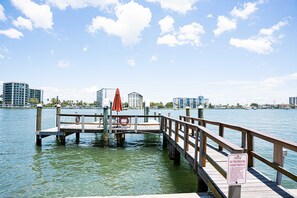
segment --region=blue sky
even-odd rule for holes
[[[33,88],[43,88],[45,99],[58,96],[62,99],[84,100],[90,102],[95,100],[96,90],[105,87],[120,88],[122,97],[127,100],[127,94],[133,91],[139,92],[146,100],[169,102],[174,97],[196,97],[201,94],[210,99],[211,103],[234,104],[238,103],[247,104],[254,102],[263,103],[288,103],[288,96],[297,96],[297,67],[296,62],[297,36],[297,1],[293,0],[280,1],[274,0],[241,1],[219,0],[144,0],[138,1],[95,0],[0,0],[0,83],[9,81],[26,82]]]

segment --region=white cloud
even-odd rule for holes
[[[58,67],[62,69],[69,68],[71,66],[71,62],[65,59],[61,60],[60,60],[57,65]]]
[[[169,33],[173,31],[174,31],[174,25],[173,27],[174,22],[174,19],[170,16],[166,16],[166,17],[159,21],[159,25],[161,30],[161,34]]]
[[[92,86],[88,88],[84,88],[83,91],[87,93],[95,93],[100,89],[96,86]]]
[[[238,80],[240,81],[229,80],[221,82],[213,82],[208,85],[213,90],[217,90],[217,93],[224,93],[226,99],[226,103],[230,102],[235,104],[239,102],[243,104],[247,103],[248,104],[255,102],[262,104],[267,103],[271,103],[276,99],[278,103],[282,101],[287,101],[287,97],[295,93],[295,91],[297,80],[297,72],[289,74],[280,76],[269,77],[262,79],[252,81]],[[215,96],[210,97],[215,99]],[[232,89],[229,88],[232,87]]]
[[[33,27],[32,26],[32,22],[28,19],[26,19],[22,17],[18,17],[17,20],[15,20],[13,21],[13,25],[19,28],[22,28],[27,29],[31,31],[32,31]]]
[[[53,24],[53,15],[51,11],[49,6],[45,4],[42,5],[38,4],[35,3],[30,0],[12,0],[12,4],[18,9],[28,18],[32,21],[34,27],[36,28],[51,29]]]
[[[136,64],[134,59],[128,59],[127,62],[127,64],[131,66],[135,66]]]
[[[205,17],[209,18],[213,18],[213,14],[209,14]]]
[[[148,27],[151,20],[152,15],[150,9],[146,8],[139,4],[132,1],[126,4],[116,6],[115,10],[115,14],[118,20],[114,20],[99,16],[98,16],[92,20],[92,24],[88,26],[88,30],[90,33],[94,33],[102,29],[108,34],[120,37],[124,45],[132,45],[138,43],[140,40],[141,33],[144,29]]]
[[[6,17],[4,12],[4,8],[0,3],[0,21],[5,21],[6,19]]]
[[[232,16],[240,18],[244,20],[246,19],[257,10],[259,9],[255,6],[257,6],[258,2],[248,2],[243,4],[243,9],[239,9],[236,7],[235,7],[232,9],[231,14]]]
[[[193,22],[193,23],[180,27],[178,32],[174,32],[171,34],[167,34],[158,38],[157,40],[157,44],[162,44],[170,46],[185,45],[189,44],[193,46],[197,46],[197,47],[201,45],[200,36],[205,33],[203,26],[197,23]]]
[[[0,59],[4,59],[4,57],[1,53],[0,55]]]
[[[239,48],[243,48],[249,51],[258,53],[259,54],[269,54],[274,51],[272,45],[277,42],[280,37],[277,37],[273,36],[273,32],[280,30],[280,28],[289,24],[287,21],[281,21],[269,28],[260,30],[258,35],[250,38],[248,39],[241,39],[231,38],[229,43],[233,46]]]
[[[161,37],[158,37],[157,42],[157,44],[163,45],[167,45],[171,47],[178,45],[182,45],[181,44],[177,39],[175,35],[167,34]]]
[[[51,56],[54,57],[55,51],[52,49],[50,52]]]
[[[88,51],[89,47],[89,45],[84,45],[82,51],[84,52]]]
[[[13,28],[10,28],[6,30],[0,30],[0,36],[1,34],[13,39],[19,39],[24,36],[22,33],[17,30]]]
[[[59,100],[63,101],[64,100],[75,100],[73,101],[80,100],[78,101],[82,100],[85,102],[92,102],[96,100],[96,91],[98,91],[99,90],[97,86],[93,86],[85,88],[67,88],[47,87],[39,87],[40,90],[41,88],[44,92],[44,100],[46,101],[47,99],[56,98],[56,96],[59,96]]]
[[[272,52],[273,50],[272,46],[271,48],[272,42],[270,39],[262,38],[257,38],[243,39],[239,39],[231,38],[229,43],[233,46],[239,48],[243,48],[249,51],[258,53],[259,54],[268,54]]]
[[[70,7],[74,9],[84,8],[89,6],[96,7],[104,8],[110,5],[119,3],[118,2],[118,0],[47,0],[48,3],[59,8],[59,9],[64,10],[68,7]]]
[[[215,36],[219,36],[220,35],[224,32],[228,31],[235,30],[237,25],[236,24],[236,20],[234,19],[228,19],[227,17],[223,16],[218,16],[217,21],[217,28],[214,30],[213,31],[215,35]]]
[[[272,36],[274,32],[280,30],[280,28],[289,24],[288,21],[281,21],[271,27],[266,29],[264,28],[260,30],[260,35],[268,36]]]
[[[153,55],[150,60],[151,62],[155,62],[158,61],[158,57],[155,55]]]
[[[166,9],[174,11],[182,14],[186,14],[189,11],[193,9],[194,9],[194,4],[198,1],[196,0],[145,0],[148,2],[156,3],[160,3],[161,7],[164,9]]]

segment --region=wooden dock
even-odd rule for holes
[[[285,148],[293,152],[297,152],[297,144],[274,137],[261,132],[244,127],[197,118],[190,117],[188,110],[185,116],[180,116],[179,119],[175,119],[160,115],[156,116],[144,115],[116,115],[105,117],[105,122],[103,115],[62,114],[57,110],[56,127],[44,130],[41,130],[41,111],[37,107],[36,132],[36,144],[41,146],[41,139],[50,136],[55,136],[60,140],[62,145],[65,145],[65,139],[67,135],[76,134],[76,142],[79,143],[79,134],[84,133],[114,133],[120,146],[124,142],[126,133],[136,134],[141,133],[163,134],[163,147],[169,146],[169,155],[176,165],[180,164],[180,157],[185,158],[193,168],[194,172],[197,176],[197,193],[203,193],[210,192],[215,197],[229,197],[236,198],[242,197],[246,198],[275,197],[297,197],[296,189],[287,190],[281,186],[282,176],[283,174],[297,183],[297,175],[285,169],[283,154]],[[247,156],[246,177],[246,183],[233,184],[227,183],[228,174],[228,155],[233,154],[239,155],[243,154]],[[254,137],[268,142],[274,145],[273,152],[272,161],[264,157],[254,149]],[[254,159],[259,160],[277,172],[276,179],[277,180],[273,181],[254,168]],[[231,129],[237,133],[241,133],[241,142],[234,144],[224,138],[224,129]],[[218,132],[211,132],[205,125],[211,125],[218,126]],[[185,196],[204,197],[209,194],[198,194],[195,193]],[[147,195],[147,197],[166,197],[171,195]],[[130,120],[124,124],[118,121],[122,119]],[[135,197],[143,198],[146,196],[142,195]],[[180,194],[173,197],[178,197],[183,196]]]
[[[253,149],[253,143],[249,142],[254,138],[242,138],[242,147],[236,145],[230,142],[218,135],[205,128],[206,123],[219,125],[222,137],[224,127],[236,130],[245,131],[244,135],[252,135],[273,143],[278,145],[281,149],[284,147],[297,152],[297,144],[275,138],[259,132],[252,131],[251,129],[243,128],[237,126],[214,122],[185,116],[181,116],[180,120],[173,119],[169,117],[164,117],[161,126],[165,139],[169,144],[171,158],[177,163],[181,155],[188,161],[195,171],[198,177],[198,191],[206,191],[207,187],[216,197],[244,197],[248,198],[253,197],[297,197],[297,195],[278,184],[279,181],[273,181],[269,179],[253,167],[253,157],[257,157],[276,170],[289,177],[296,182],[297,176],[286,170],[279,164],[275,162],[271,162],[263,157],[259,158]],[[231,186],[227,184],[228,164],[228,154],[233,153],[243,153],[250,152],[249,160],[247,172],[247,179],[246,184]],[[212,144],[208,144],[209,140],[215,141],[217,148]],[[200,122],[200,125],[195,125],[195,121]],[[274,152],[274,155],[278,155],[280,153]],[[279,156],[274,156],[275,161]],[[275,149],[279,149],[276,145]],[[187,121],[181,121],[182,119]]]

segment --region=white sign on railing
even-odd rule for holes
[[[245,184],[246,182],[247,169],[248,155],[245,153],[242,153],[238,154],[229,154],[228,157],[228,164],[227,181],[228,185],[238,185]]]

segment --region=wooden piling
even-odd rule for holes
[[[60,141],[61,145],[66,145],[66,135],[65,134],[60,136]]]
[[[125,138],[125,134],[123,133],[117,133],[119,134],[115,134],[117,142],[117,146],[123,146]]]
[[[201,130],[200,137],[199,155],[199,166],[201,167],[205,167],[206,163],[206,160],[204,156],[203,155],[205,151],[206,153],[206,137]],[[198,167],[197,182],[197,192],[206,192],[208,191],[208,187],[206,183],[203,180],[199,174],[199,169]],[[203,107],[200,105],[199,104],[198,111],[198,118],[204,119],[203,114]],[[202,122],[199,122],[199,125],[205,126],[206,125]]]
[[[174,152],[174,165],[180,165],[180,153],[175,147]]]
[[[80,138],[80,133],[76,133],[76,144],[79,144]]]
[[[37,133],[39,131],[41,131],[42,125],[42,104],[38,104],[37,107],[36,125],[36,129]],[[42,144],[42,137],[40,135],[36,135],[36,144],[37,146],[41,146]]]

